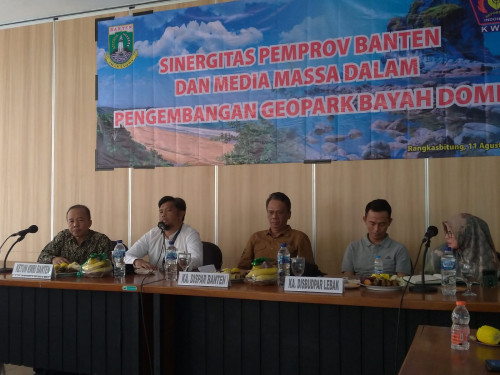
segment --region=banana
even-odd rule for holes
[[[248,278],[252,278],[251,277],[255,278],[262,275],[276,275],[277,273],[277,268],[275,267],[272,267],[268,268],[259,268],[257,269],[253,268],[247,275]]]
[[[77,271],[81,270],[80,269],[80,265],[78,263],[74,262],[73,262],[67,266],[68,270]]]
[[[109,267],[109,265],[106,260],[102,260],[97,262],[88,263],[83,267],[84,271],[91,272],[89,271],[95,272],[95,270],[101,268],[105,267]]]
[[[277,275],[278,274],[266,274],[262,275],[256,276],[253,278],[257,281],[264,281],[276,279]]]
[[[382,278],[387,280],[391,279],[389,275],[390,274],[372,274],[371,277],[376,277],[374,278],[382,279]]]
[[[271,267],[269,268],[261,268],[254,271],[254,276],[269,275],[273,275],[277,274],[277,268],[275,267]]]
[[[106,265],[100,268],[94,269],[91,271],[94,273],[103,272],[107,272],[112,270],[112,267],[108,265]]]

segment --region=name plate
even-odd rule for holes
[[[193,272],[179,272],[179,277],[176,285],[191,286],[214,287],[227,288],[229,284],[229,274],[221,273],[215,273]]]
[[[318,293],[343,294],[343,278],[310,277],[303,277],[287,276],[285,279],[284,291],[289,291],[311,293]]]
[[[12,275],[13,278],[19,278],[42,279],[51,279],[53,271],[53,264],[26,263],[15,263],[13,268]]]

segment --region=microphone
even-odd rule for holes
[[[2,269],[1,267],[0,269],[0,274],[12,272],[12,268],[8,268],[6,267],[6,263],[8,256],[13,248],[16,244],[24,239],[27,233],[35,233],[39,230],[37,225],[31,225],[29,228],[25,229],[13,234],[6,239],[0,248],[1,249],[7,240],[9,238],[15,236],[19,236],[16,241],[12,244],[5,256]]]
[[[423,242],[424,242],[437,235],[438,233],[438,228],[434,226],[429,226],[427,229],[427,230],[422,241]]]
[[[167,229],[165,224],[161,221],[159,222],[158,223],[158,228],[163,232],[165,232]]]
[[[38,232],[38,226],[36,225],[31,225],[29,228],[25,229],[11,235],[12,236],[16,236],[16,235],[20,236],[24,236],[28,233],[34,233]]]

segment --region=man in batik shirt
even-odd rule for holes
[[[66,216],[68,228],[59,232],[50,243],[45,246],[38,259],[39,263],[53,264],[70,263],[75,262],[82,265],[89,258],[92,253],[100,254],[101,253],[106,253],[108,258],[111,259],[112,243],[110,239],[105,235],[94,231],[90,229],[92,222],[89,208],[83,205],[75,205],[68,209]]]

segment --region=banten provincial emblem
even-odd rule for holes
[[[131,65],[134,61],[138,54],[137,50],[134,51],[134,24],[128,24],[126,25],[112,26],[108,28],[108,36],[109,52],[105,56],[106,62],[112,67],[118,69],[122,69]]]
[[[499,13],[500,5],[500,0],[469,0],[479,25],[483,25],[500,24],[500,11]],[[489,31],[499,31],[497,27],[486,30]]]

